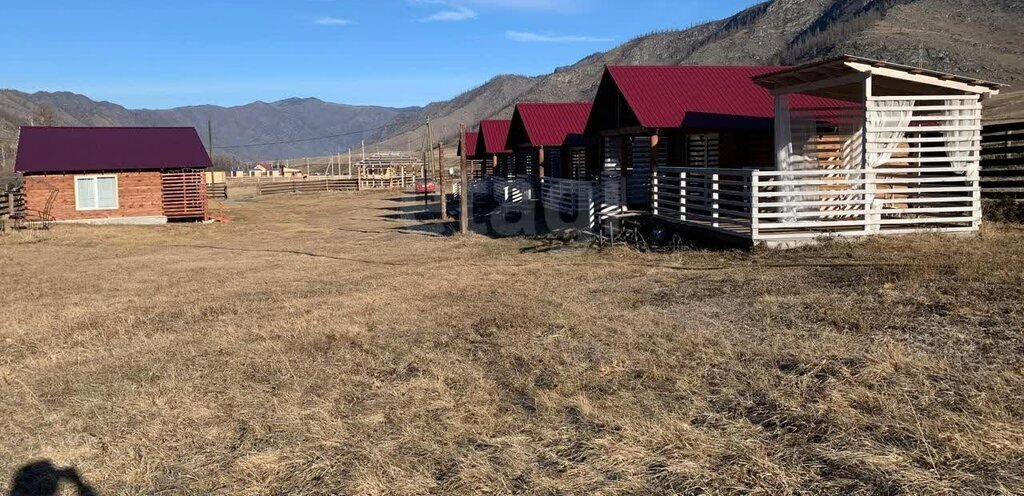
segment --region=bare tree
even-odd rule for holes
[[[36,107],[33,112],[32,116],[30,120],[30,125],[35,126],[54,126],[58,124],[58,120],[56,110],[51,105],[43,104]]]

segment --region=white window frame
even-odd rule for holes
[[[73,176],[74,183],[76,211],[90,211],[115,210],[119,210],[119,197],[120,195],[118,177],[116,174],[94,174],[90,175],[77,175]],[[91,178],[95,179],[106,178],[113,178],[115,191],[115,207],[80,207],[79,196],[79,178]],[[94,198],[97,203],[99,202],[99,196],[98,187],[94,187]],[[94,186],[99,182],[93,182]]]

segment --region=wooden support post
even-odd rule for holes
[[[679,179],[680,195],[680,220],[685,222],[687,219],[687,200],[686,196],[688,195],[687,174],[686,172],[679,172],[680,181]]]
[[[537,173],[538,177],[545,177],[545,147],[541,146],[538,152],[538,164]]]
[[[445,184],[444,177],[444,164],[443,143],[439,142],[438,147],[438,179],[439,183],[438,185],[440,200],[440,212],[441,220],[447,221],[448,219]]]
[[[652,211],[653,215],[657,217],[659,208],[658,183],[657,150],[660,138],[656,129],[650,138],[650,151],[649,162],[651,177]]]
[[[713,220],[712,227],[719,228],[719,219],[720,215],[719,210],[719,174],[712,174],[711,183],[712,216]]]
[[[620,171],[620,203],[621,207],[620,212],[624,213],[628,211],[629,198],[628,195],[628,181],[627,177],[629,173],[627,162],[632,163],[631,150],[627,150],[627,146],[631,145],[631,140],[627,137],[621,136],[617,138],[619,142],[618,155],[618,163]]]
[[[461,191],[460,212],[460,231],[463,235],[467,235],[469,231],[469,202],[468,200],[470,192],[465,149],[461,155],[460,166]],[[466,133],[464,125],[460,125],[460,143],[466,143]]]
[[[864,230],[865,234],[870,234],[880,230],[880,224],[874,224],[876,215],[872,212],[876,195],[877,186],[876,181],[877,176],[874,171],[874,167],[869,163],[868,150],[870,143],[868,124],[868,112],[870,112],[869,105],[873,93],[872,86],[872,78],[870,72],[863,82],[864,112],[862,123],[862,168],[865,172],[864,176],[865,182],[864,209]]]
[[[751,174],[750,181],[750,194],[751,216],[750,222],[751,232],[751,239],[756,242],[759,232],[759,200],[758,193],[760,188],[758,170],[754,170]]]

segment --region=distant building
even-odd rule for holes
[[[511,150],[506,148],[506,143],[511,123],[511,120],[485,120],[480,122],[478,135],[474,157],[483,162],[486,174],[501,177],[511,177],[514,173],[512,166]]]

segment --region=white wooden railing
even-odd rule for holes
[[[695,225],[741,236],[750,236],[752,222],[752,210],[754,171],[738,169],[666,167],[659,167],[654,182],[656,188],[652,200],[653,212],[656,217],[673,222]]]
[[[627,189],[626,180],[621,174],[609,171],[604,171],[601,175],[600,181],[598,185],[599,201],[598,220],[602,222],[616,216],[627,212],[626,203],[627,199],[626,194]]]
[[[599,192],[596,182],[592,181],[547,177],[542,177],[541,182],[541,203],[545,209],[566,214],[581,214],[585,219],[588,227],[594,228],[598,206]]]
[[[534,181],[524,177],[506,178],[492,176],[490,179],[492,199],[497,203],[501,204],[510,203],[521,203],[535,198],[535,190]]]
[[[655,215],[662,220],[703,228],[760,242],[785,242],[827,237],[906,233],[933,231],[952,232],[977,230],[980,220],[980,207],[974,199],[980,190],[977,179],[947,167],[886,168],[883,173],[857,170],[761,171],[757,170],[662,167],[658,172],[658,193],[655,199]]]

